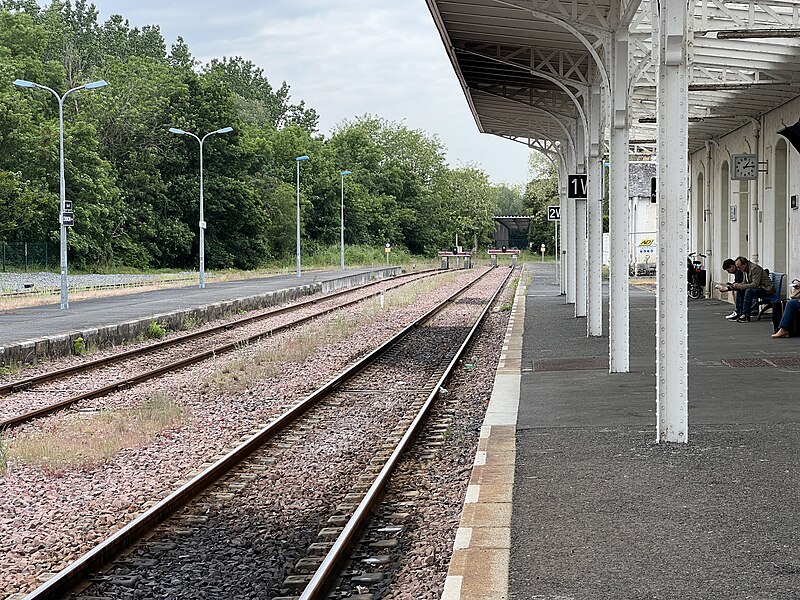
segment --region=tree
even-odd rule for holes
[[[538,176],[528,183],[525,191],[524,202],[531,220],[528,239],[536,247],[545,242],[548,248],[554,249],[554,227],[547,219],[547,205],[556,205],[560,203],[557,174],[552,164],[540,154],[532,153],[530,159],[531,173]]]
[[[236,99],[235,103],[240,117],[243,121],[253,124],[263,125],[267,124],[277,129],[290,124],[296,124],[310,132],[316,130],[318,118],[314,109],[306,109],[303,101],[295,105],[289,103],[289,87],[284,81],[276,93],[270,84],[262,70],[249,60],[237,56],[231,58],[213,59],[205,69],[206,73],[228,85]]]
[[[495,188],[497,208],[495,212],[499,215],[511,216],[527,214],[522,191],[520,186],[509,186],[504,184]]]
[[[197,265],[199,205],[199,147],[193,138],[168,134],[173,126],[201,135],[228,125],[235,132],[207,139],[203,150],[207,264],[211,268],[249,268],[294,254],[296,156],[307,154],[300,188],[301,234],[306,247],[339,244],[341,170],[350,170],[345,197],[345,237],[348,244],[391,245],[425,254],[450,245],[457,234],[463,239],[486,236],[498,203],[519,204],[517,191],[491,187],[484,172],[471,166],[450,170],[445,161],[445,148],[437,137],[370,114],[340,124],[328,140],[316,133],[317,113],[291,97],[288,83],[273,88],[262,68],[240,57],[215,59],[200,67],[181,37],[168,52],[157,24],[134,29],[121,14],[99,22],[96,7],[85,0],[55,0],[41,9],[34,0],[0,0],[0,185],[0,235],[10,240],[59,240],[58,111],[52,97],[40,90],[18,90],[10,82],[19,77],[63,91],[102,78],[110,84],[101,91],[72,94],[64,109],[66,194],[73,204],[77,222],[68,235],[72,266],[116,265],[192,268]]]

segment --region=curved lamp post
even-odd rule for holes
[[[67,268],[67,236],[64,214],[66,209],[64,163],[64,130],[63,107],[65,98],[73,92],[85,89],[89,90],[103,87],[107,85],[106,81],[100,80],[70,89],[61,96],[51,88],[31,81],[16,79],[14,85],[25,88],[40,88],[50,92],[57,98],[59,109],[59,155],[60,201],[59,217],[60,231],[60,260],[61,282],[61,309],[68,309]]]
[[[344,176],[353,174],[349,170],[345,170],[340,172],[341,178],[341,226],[340,231],[341,235],[340,239],[341,243],[341,269],[345,271],[344,244]]]
[[[296,276],[301,278],[301,266],[300,243],[300,163],[309,160],[308,156],[304,155],[302,156],[296,157],[297,171],[296,187],[297,203],[296,205],[297,209],[296,216],[297,214],[296,223],[296,261],[297,271]]]
[[[191,132],[178,128],[172,127],[168,129],[173,134],[188,135],[199,141],[200,151],[200,188],[199,211],[199,288],[205,288],[204,259],[204,232],[206,227],[206,223],[204,219],[204,198],[203,191],[204,187],[203,172],[203,144],[206,138],[212,135],[228,133],[233,131],[233,127],[226,127],[207,133],[201,138],[197,135]]]

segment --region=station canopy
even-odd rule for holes
[[[531,217],[523,216],[493,216],[493,220],[501,224],[508,229],[510,234],[526,236],[530,227]]]
[[[580,114],[568,91],[579,99],[589,93],[591,80],[599,75],[596,64],[609,49],[614,19],[629,23],[630,131],[631,152],[652,153],[656,139],[656,90],[658,57],[653,55],[651,40],[651,2],[634,0],[426,0],[479,130],[517,141],[548,153],[555,143],[570,142],[565,123],[575,122]],[[706,141],[723,136],[797,96],[800,90],[800,0],[743,1],[689,0],[694,17],[688,20],[689,76],[689,151],[701,149]]]

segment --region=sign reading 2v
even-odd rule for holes
[[[568,174],[568,182],[567,199],[587,199],[587,174]]]

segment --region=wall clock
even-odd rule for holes
[[[758,164],[757,155],[753,154],[740,154],[731,156],[732,163],[731,180],[757,180]]]

